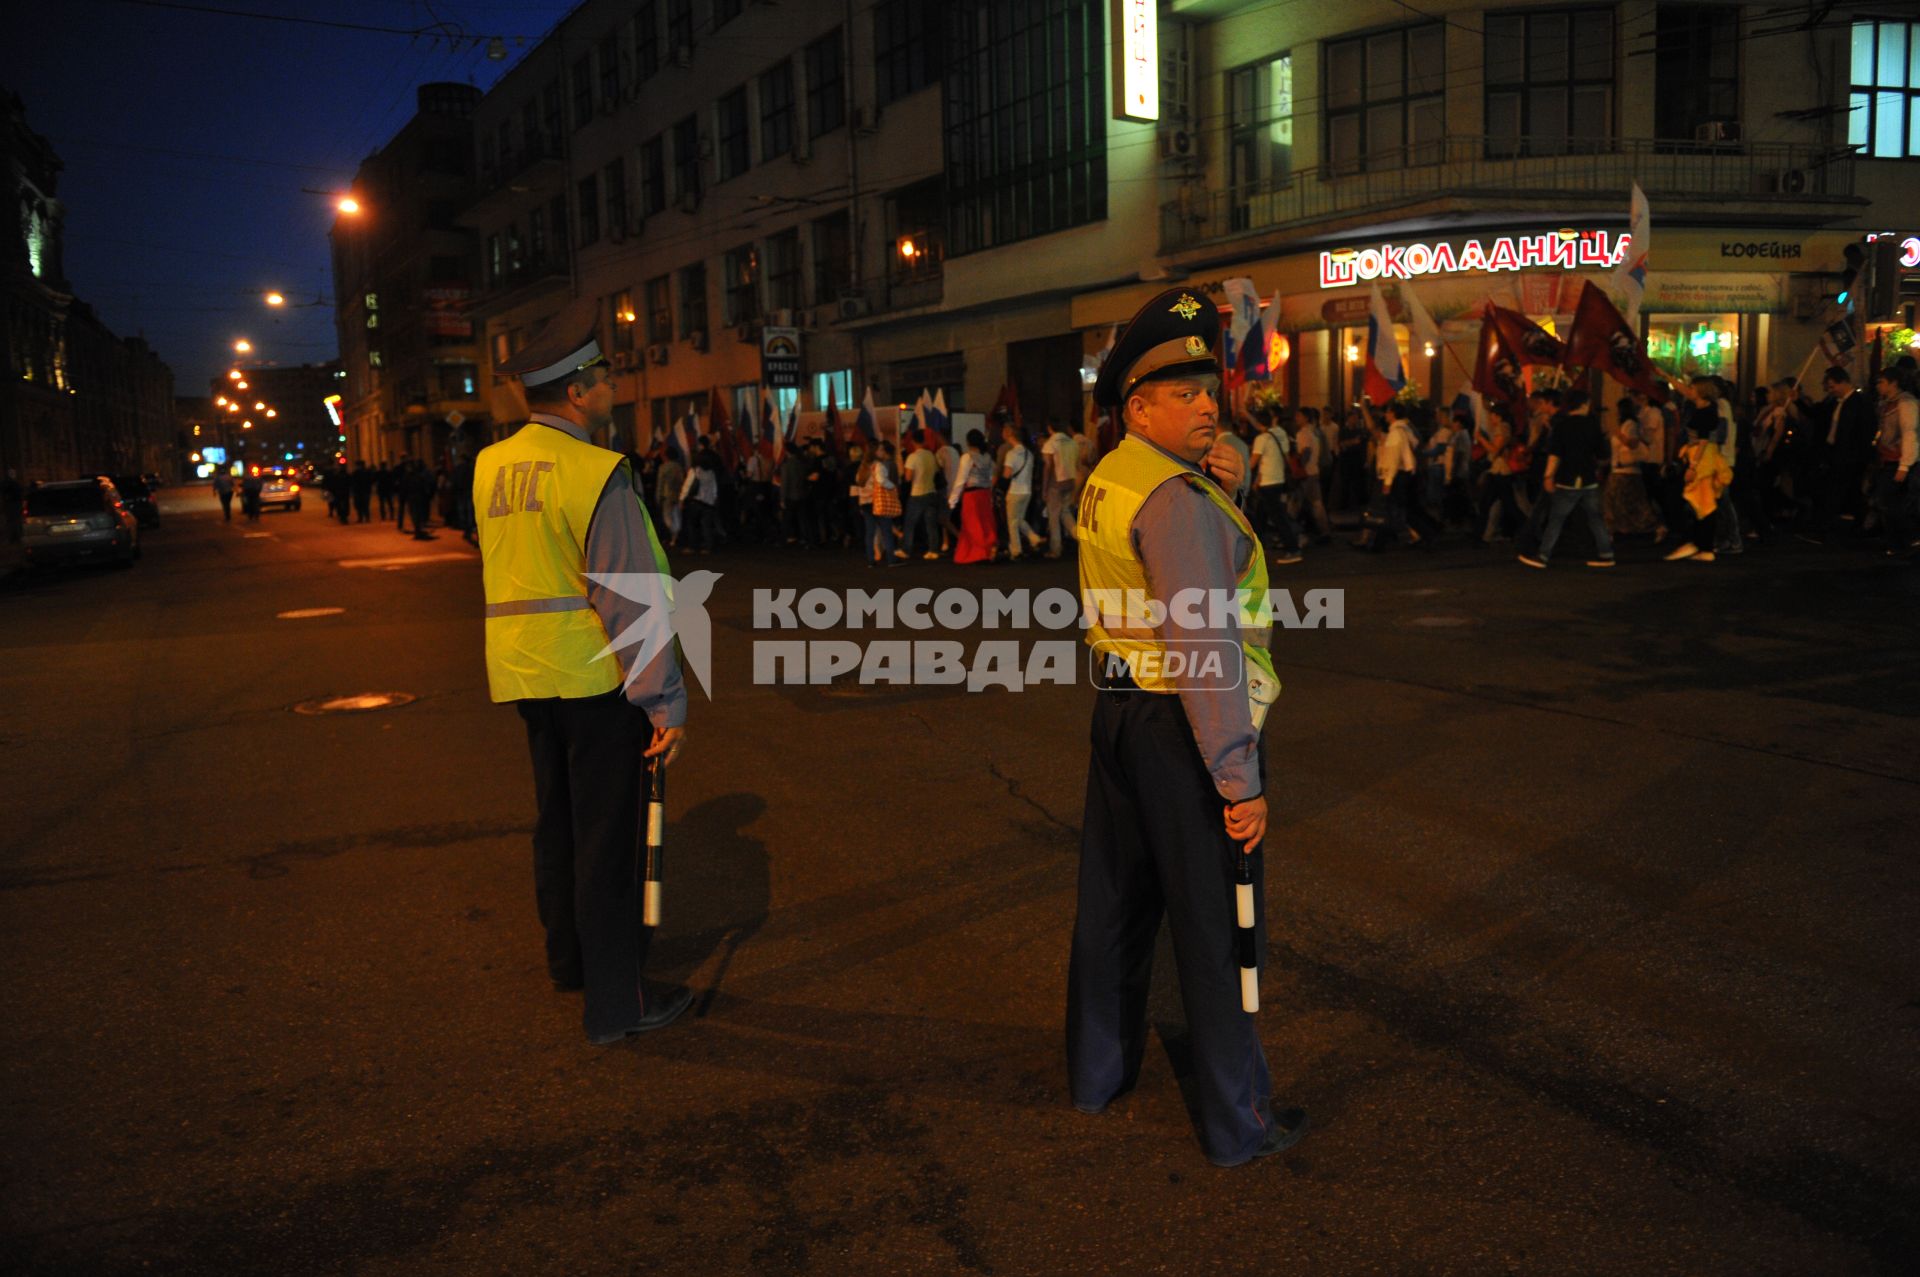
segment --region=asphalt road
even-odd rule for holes
[[[614,1049],[585,1044],[577,1000],[548,988],[530,889],[531,784],[518,717],[485,696],[477,561],[456,536],[419,544],[384,527],[330,527],[316,509],[223,526],[204,492],[177,490],[138,567],[0,581],[0,1263],[34,1272],[1820,1273],[1913,1271],[1920,1244],[1920,945],[1916,941],[1920,574],[1862,551],[1786,546],[1731,561],[1537,573],[1466,547],[1365,559],[1335,547],[1286,572],[1291,586],[1346,588],[1345,629],[1279,635],[1284,694],[1268,728],[1277,823],[1268,838],[1271,933],[1261,1026],[1280,1097],[1309,1107],[1316,1129],[1284,1157],[1226,1172],[1200,1158],[1181,1097],[1182,1017],[1166,954],[1156,970],[1155,1041],[1138,1091],[1098,1118],[1066,1102],[1061,1025],[1090,695],[1084,687],[1004,691],[753,686],[749,586],[1071,583],[1070,564],[864,573],[851,559],[743,550],[715,554],[715,699],[695,702],[689,748],[674,773],[668,918],[654,948],[659,973],[695,987],[700,1015]],[[368,692],[408,692],[413,703],[373,712],[303,716],[296,703]]]

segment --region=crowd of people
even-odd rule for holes
[[[1244,478],[1234,497],[1266,540],[1272,564],[1298,563],[1310,544],[1329,545],[1338,525],[1359,528],[1348,543],[1361,550],[1433,545],[1450,536],[1474,546],[1511,545],[1521,563],[1543,569],[1570,548],[1590,567],[1611,567],[1619,538],[1648,539],[1669,560],[1708,562],[1777,536],[1879,543],[1890,556],[1913,554],[1920,531],[1920,486],[1907,482],[1920,434],[1915,370],[1910,359],[1890,365],[1861,387],[1843,367],[1826,371],[1815,399],[1783,380],[1743,400],[1719,377],[1696,376],[1665,404],[1633,391],[1597,404],[1580,385],[1536,389],[1526,398],[1523,425],[1463,400],[1444,410],[1410,399],[1323,409],[1256,402],[1233,418],[1228,440],[1242,453]],[[675,445],[634,462],[668,544],[700,555],[732,543],[856,549],[870,567],[946,559],[962,564],[1058,557],[1071,546],[1078,493],[1101,453],[1098,433],[1051,420],[1034,436],[1004,418],[957,441],[908,428],[899,439],[859,440],[834,449],[818,438],[790,448],[778,460],[753,452],[728,466],[712,439],[697,437],[690,462]]]
[[[434,539],[432,528],[436,512],[441,523],[460,532],[470,544],[477,540],[472,499],[473,455],[462,453],[451,466],[444,462],[434,468],[413,457],[371,465],[363,459],[350,467],[343,464],[321,469],[315,483],[326,496],[329,516],[345,523],[394,522],[398,531],[406,534],[410,520],[414,539]]]

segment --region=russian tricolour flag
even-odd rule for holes
[[[872,387],[868,386],[864,395],[855,424],[862,436],[870,443],[877,441],[877,419]]]
[[[1389,310],[1377,283],[1370,286],[1367,361],[1364,374],[1364,390],[1368,399],[1377,404],[1385,403],[1406,385],[1406,380]]]

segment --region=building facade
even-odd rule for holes
[[[472,197],[473,115],[480,91],[463,84],[426,84],[418,89],[416,114],[388,144],[360,165],[352,190],[360,211],[338,214],[331,233],[342,390],[340,455],[350,462],[393,460],[407,455],[437,464],[487,430],[470,308],[473,303],[476,263],[473,234],[456,221]]]
[[[0,90],[0,311],[0,371],[0,469],[22,482],[66,478],[92,473],[173,472],[172,373],[141,338],[118,338],[70,289],[63,267],[63,208],[56,192],[61,163],[51,146],[30,128],[18,96]]]
[[[1801,368],[1830,315],[1851,243],[1920,221],[1920,23],[1859,5],[1478,3],[1300,5],[1261,0],[952,0],[768,6],[731,0],[586,1],[475,108],[476,198],[462,214],[481,250],[475,320],[491,419],[518,420],[517,389],[490,371],[574,296],[598,301],[619,379],[615,434],[643,445],[689,406],[758,404],[764,328],[799,329],[805,406],[850,405],[869,384],[884,405],[940,389],[952,409],[984,411],[1010,386],[1028,418],[1082,414],[1086,367],[1115,324],[1173,281],[1222,301],[1222,280],[1247,275],[1277,316],[1273,377],[1293,403],[1345,403],[1353,397],[1370,283],[1380,283],[1398,319],[1416,290],[1445,338],[1430,348],[1395,325],[1414,384],[1445,400],[1466,386],[1486,300],[1564,324],[1582,283],[1609,279],[1637,181],[1653,206],[1653,259],[1642,316],[1653,355],[1675,373],[1715,372],[1748,386]],[[1157,119],[1132,119],[1116,100],[1115,25],[1141,7],[1152,14]]]

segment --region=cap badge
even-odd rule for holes
[[[1186,352],[1189,356],[1204,357],[1210,354],[1205,340],[1197,335],[1191,335],[1186,338],[1185,345]]]
[[[1183,293],[1170,308],[1171,312],[1179,315],[1183,320],[1190,321],[1201,311],[1201,303],[1188,293]]]

